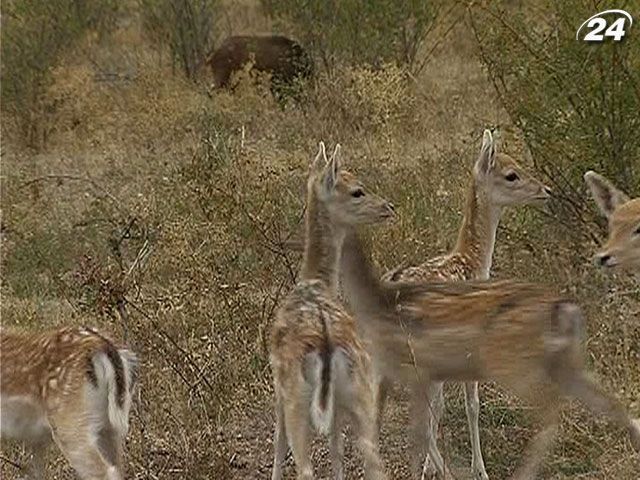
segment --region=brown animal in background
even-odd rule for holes
[[[279,309],[271,331],[270,358],[274,381],[276,421],[272,480],[281,480],[282,465],[287,449],[287,437],[293,453],[298,479],[309,480],[314,478],[310,452],[311,424],[322,433],[330,435],[330,451],[335,479],[344,478],[342,428],[346,420],[351,420],[359,439],[358,443],[364,459],[366,480],[386,479],[379,453],[375,413],[375,404],[370,357],[358,336],[354,319],[345,311],[337,298],[338,266],[343,236],[348,226],[379,223],[393,216],[393,208],[389,202],[367,191],[353,175],[340,169],[339,145],[329,162],[326,158],[324,144],[320,142],[320,150],[311,167],[307,188],[306,239],[300,279]]]
[[[207,58],[206,63],[212,68],[215,88],[228,88],[231,75],[236,72],[242,70],[243,66],[249,62],[254,62],[252,68],[257,71],[271,74],[272,90],[276,94],[284,87],[290,87],[298,78],[303,79],[309,78],[313,71],[313,63],[311,58],[302,46],[293,40],[283,36],[230,36]]]
[[[609,224],[609,238],[596,255],[595,259],[598,265],[609,268],[619,267],[634,272],[640,272],[640,198],[631,199],[624,193],[616,188],[604,177],[592,171],[585,172],[584,178],[592,193],[593,197],[601,211],[607,217]]]
[[[123,476],[123,447],[129,424],[129,415],[137,365],[136,356],[129,350],[116,346],[113,342],[94,330],[86,328],[64,327],[41,333],[19,333],[0,330],[0,391],[1,437],[23,441],[32,449],[33,457],[28,469],[31,479],[42,479],[44,475],[46,448],[53,439],[80,477],[87,480],[121,480]]]
[[[350,232],[344,239],[341,262],[343,286],[364,341],[370,345],[376,369],[388,378],[396,378],[412,388],[413,441],[418,448],[414,455],[420,461],[428,452],[439,473],[446,478],[449,474],[432,437],[423,438],[428,418],[422,396],[430,382],[455,381],[495,381],[538,406],[544,426],[528,447],[525,463],[516,471],[515,479],[534,479],[544,455],[552,443],[557,427],[561,396],[568,395],[579,399],[594,411],[607,414],[630,434],[633,448],[640,452],[640,421],[631,418],[617,400],[605,392],[585,372],[582,338],[584,319],[578,306],[548,289],[531,284],[509,281],[480,281],[445,283],[382,283],[374,272],[357,236]]]

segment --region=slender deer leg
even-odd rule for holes
[[[480,444],[479,421],[479,413],[480,407],[478,391],[478,382],[465,382],[465,389],[466,411],[469,429],[472,453],[472,466],[473,478],[476,480],[488,480],[488,475],[485,467]]]
[[[583,373],[578,373],[577,375],[569,377],[567,382],[562,385],[566,393],[571,395],[584,402],[587,407],[596,412],[607,415],[613,419],[617,424],[629,432],[633,448],[640,453],[640,420],[630,418],[627,412],[619,402]]]
[[[298,398],[292,399],[284,408],[286,433],[289,438],[296,466],[297,476],[298,480],[313,480],[313,470],[310,453],[310,430],[309,403],[308,399],[299,394]]]
[[[334,420],[331,433],[329,440],[330,444],[330,455],[333,472],[333,478],[336,480],[344,480],[344,464],[343,466],[344,452],[343,425],[341,414],[340,416],[337,412],[334,415]]]
[[[418,386],[414,387],[411,403],[411,415],[413,423],[412,428],[413,449],[412,468],[414,478],[421,479],[423,478],[424,465],[427,454],[433,463],[438,474],[443,478],[450,478],[450,475],[437,446],[435,439],[431,434],[430,422],[431,408],[425,408],[425,395],[427,398],[427,405],[431,405],[431,399],[429,394],[435,387],[428,383],[422,387]]]
[[[57,433],[57,442],[61,450],[81,479],[86,480],[121,480],[122,476],[117,466],[109,463],[102,454],[92,438],[89,432],[83,429],[60,429]]]
[[[425,480],[435,478],[438,474],[438,469],[434,464],[432,458],[432,454],[441,458],[438,448],[433,449],[433,445],[437,445],[439,423],[442,417],[444,407],[443,382],[430,382],[427,390],[427,394],[430,404],[427,404],[427,413],[429,421],[426,431],[427,439],[427,451],[430,452],[424,459],[422,474],[422,479]]]
[[[372,388],[370,388],[367,380],[361,380],[356,385],[351,412],[357,436],[358,436],[358,443],[364,460],[365,480],[384,480],[386,477],[380,455],[378,437],[378,428],[375,422],[371,421],[376,412],[376,406],[374,400],[374,393]]]
[[[49,441],[44,442],[38,443],[32,447],[32,456],[27,469],[27,477],[31,480],[44,480],[45,461],[46,453]]]
[[[420,393],[424,391],[420,386],[415,386],[412,390],[412,394],[410,410],[412,448],[411,469],[413,478],[420,479],[422,476],[422,466],[427,454],[427,447],[426,443],[430,440],[430,435],[425,435],[428,426],[429,408],[424,408],[424,396]]]
[[[97,435],[97,446],[105,459],[110,465],[115,466],[118,472],[124,476],[123,469],[124,445],[125,439],[119,435],[117,431],[109,427],[102,427]],[[99,415],[98,411],[95,415]]]
[[[379,434],[381,428],[384,415],[384,410],[391,385],[384,377],[379,377],[376,382],[374,387],[376,400],[377,410],[376,420],[377,424],[378,432]]]
[[[70,403],[67,407],[56,412],[50,416],[50,421],[53,428],[53,437],[62,452],[82,480],[119,480],[123,478],[120,468],[122,449],[119,438],[103,438],[98,425],[94,424],[95,421],[102,423],[102,419],[105,412],[91,412],[91,405],[84,408],[78,408],[79,403]],[[78,410],[88,412],[84,414],[78,415]],[[111,460],[108,455],[112,456]]]
[[[557,399],[548,402],[541,413],[542,423],[542,428],[536,435],[529,444],[525,453],[525,460],[524,464],[520,466],[513,477],[514,480],[533,480],[536,476],[545,455],[553,443],[557,431],[559,412],[558,410]]]
[[[282,477],[282,467],[287,451],[287,443],[285,423],[284,412],[280,397],[276,392],[276,404],[275,408],[276,414],[276,419],[274,435],[274,457],[272,473],[272,480],[280,480]]]

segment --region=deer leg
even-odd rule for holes
[[[64,430],[60,429],[57,433],[57,442],[61,450],[81,479],[86,480],[121,480],[122,476],[117,466],[109,463],[102,454],[96,443],[96,439],[91,438],[87,431],[83,432],[79,429],[72,429]]]
[[[412,468],[414,478],[423,479],[424,464],[428,455],[433,463],[438,474],[443,478],[450,478],[449,474],[444,461],[440,453],[435,440],[431,433],[431,391],[439,387],[433,387],[429,381],[425,387],[418,386],[413,389],[411,403],[411,418],[413,419],[412,430],[413,449]],[[425,408],[424,396],[421,392],[425,392],[427,403],[427,408]]]
[[[291,399],[288,404],[284,406],[285,425],[286,431],[289,438],[296,466],[297,480],[313,480],[313,470],[310,453],[310,432],[309,401],[302,394],[298,394],[297,398]]]
[[[280,397],[276,392],[276,403],[275,407],[276,415],[276,419],[273,444],[274,446],[274,457],[272,473],[272,480],[280,480],[282,477],[282,467],[287,451],[287,442],[284,411]]]
[[[533,480],[539,469],[545,454],[551,446],[554,440],[557,430],[559,413],[557,406],[557,399],[547,403],[541,414],[542,422],[542,428],[536,435],[529,444],[525,453],[525,461],[523,465],[519,467],[514,476],[514,480]]]
[[[627,430],[630,436],[633,448],[640,453],[640,420],[636,419],[632,419],[622,405],[612,396],[606,392],[592,380],[582,373],[569,377],[562,385],[566,393],[575,397],[582,401],[587,407],[596,412],[607,415],[613,419],[618,425]]]
[[[27,468],[27,478],[31,480],[44,480],[45,461],[46,453],[49,441],[36,443],[31,449],[31,458]]]
[[[333,472],[333,478],[336,480],[344,480],[344,463],[343,465],[344,453],[343,422],[341,416],[338,412],[335,412],[331,433],[329,440],[330,444],[330,456]]]
[[[427,411],[428,425],[426,430],[427,440],[427,452],[429,452],[424,459],[422,471],[422,479],[425,480],[435,478],[441,470],[434,464],[433,456],[442,458],[437,447],[439,424],[443,413],[444,407],[443,382],[430,382],[427,388],[427,395],[428,401],[427,405],[428,413]],[[432,445],[436,445],[435,450]]]
[[[478,391],[478,382],[464,382],[465,389],[466,411],[469,429],[472,453],[472,466],[473,478],[476,480],[488,480],[488,475],[485,467],[481,449],[479,427],[479,413],[480,407]]]
[[[390,387],[390,383],[382,376],[376,380],[376,382],[374,387],[376,400],[375,401],[377,409],[376,410],[376,418],[378,433],[380,433],[383,418],[384,414],[384,410],[388,396]]]
[[[362,378],[355,384],[351,412],[355,429],[358,437],[358,444],[364,459],[365,480],[384,480],[386,477],[381,459],[379,450],[378,429],[377,423],[370,420],[375,418],[376,411],[375,396],[374,392],[366,378]]]
[[[419,480],[422,475],[422,465],[426,458],[427,450],[425,439],[425,435],[428,425],[428,407],[426,410],[420,394],[421,388],[416,388],[412,393],[410,412],[411,426],[412,453],[411,464],[412,477]]]
[[[50,422],[52,426],[54,440],[80,478],[84,480],[122,480],[122,473],[120,469],[122,444],[119,438],[108,438],[103,436],[109,429],[102,429],[100,424],[104,423],[104,412],[93,412],[92,406],[80,403],[70,403],[73,407],[63,409],[50,416]]]
[[[122,439],[119,434],[112,428],[102,428],[98,434],[98,440],[97,445],[102,455],[109,464],[115,466],[118,472],[123,472],[124,437]]]

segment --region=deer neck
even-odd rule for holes
[[[488,279],[494,250],[497,229],[503,208],[491,203],[486,191],[479,189],[473,179],[468,191],[462,225],[459,231],[456,245],[452,253],[462,256],[468,261],[472,270],[477,278]]]
[[[333,294],[337,296],[338,273],[340,254],[345,234],[344,229],[337,226],[330,220],[329,214],[325,207],[315,195],[310,195],[307,204],[307,209],[305,235],[305,244],[301,274],[301,279],[310,280],[314,279],[322,281]]]

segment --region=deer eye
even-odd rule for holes
[[[510,182],[512,182],[518,180],[519,177],[518,176],[515,172],[511,172],[505,176],[505,179]]]
[[[351,192],[351,196],[356,198],[363,197],[365,194],[363,190],[362,189],[358,189]]]
[[[640,235],[640,225],[635,229],[634,234],[636,235]]]

